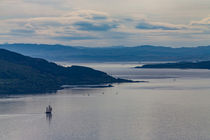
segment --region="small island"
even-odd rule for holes
[[[62,85],[91,85],[108,84],[115,83],[132,82],[131,80],[127,80],[113,77],[103,72],[96,70],[87,67],[79,66],[64,67],[51,62],[49,62],[43,59],[29,57],[3,49],[0,49],[0,95],[14,94],[39,93],[54,92],[59,89],[63,88]]]
[[[170,63],[154,64],[147,64],[142,66],[138,66],[134,68],[141,68],[156,69],[210,69],[210,61],[201,61],[199,62],[186,62]]]

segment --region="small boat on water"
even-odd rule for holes
[[[52,107],[49,105],[50,106],[46,107],[46,112],[44,113],[48,114],[52,114]]]

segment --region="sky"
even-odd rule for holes
[[[75,46],[99,47],[114,46],[128,46],[151,45],[159,46],[182,47],[189,47],[210,45],[210,0],[0,0],[0,43],[26,43],[49,44],[59,44]]]

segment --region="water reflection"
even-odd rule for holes
[[[46,119],[48,122],[50,126],[52,118],[52,113],[46,113]]]

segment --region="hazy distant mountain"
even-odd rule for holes
[[[122,46],[114,47],[95,48],[81,47],[75,47],[59,45],[29,44],[2,44],[0,47],[6,49],[34,57],[42,58],[55,61],[60,61],[85,62],[89,61],[94,62],[102,62],[125,61],[185,61],[210,60],[210,46],[197,47],[187,48],[175,48],[155,46],[148,46],[126,47],[120,47]]]
[[[0,94],[4,94],[27,93],[38,93],[52,91],[59,89],[63,85],[87,85],[113,83],[128,82],[132,82],[128,80],[117,79],[106,74],[106,73],[99,71],[86,67],[77,66],[67,67],[63,67],[58,65],[54,63],[51,63],[43,59],[33,58],[25,56],[15,53],[2,49],[0,49]]]
[[[152,68],[161,69],[165,68],[170,69],[175,69],[173,68],[178,69],[210,69],[210,61],[203,61],[199,62],[185,62],[173,63],[169,63],[153,64],[148,64],[141,66],[135,67],[138,68]]]

